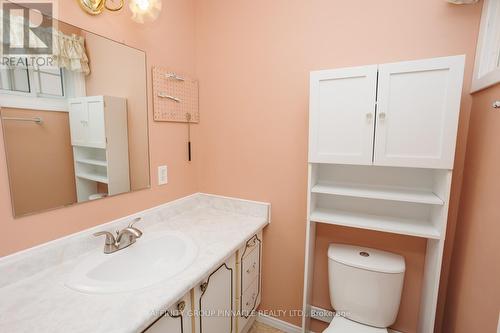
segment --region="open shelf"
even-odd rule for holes
[[[76,174],[77,177],[81,178],[98,182],[107,184],[108,182],[108,178],[105,176],[101,174],[96,173],[84,172],[81,171]]]
[[[397,201],[417,203],[436,205],[443,205],[444,201],[431,191],[429,190],[425,190],[406,188],[388,187],[371,185],[351,184],[329,182],[317,183],[312,187],[311,192],[314,193],[329,194],[341,196],[345,196],[365,198]]]
[[[91,158],[78,158],[77,157],[76,162],[81,163],[98,166],[107,166],[107,162],[104,160],[95,159]]]
[[[388,216],[383,216],[325,208],[316,208],[311,212],[310,217],[311,221],[336,225],[372,230],[400,234],[426,238],[433,239],[440,239],[440,231],[428,221],[422,220],[417,220]]]

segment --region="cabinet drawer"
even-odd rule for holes
[[[250,252],[250,254],[243,257],[241,264],[241,289],[244,293],[254,281],[258,279],[260,271],[260,249],[258,248]]]
[[[258,279],[255,279],[249,287],[243,294],[242,298],[241,299],[241,316],[246,317],[250,316],[252,310],[255,310],[258,304],[259,292],[259,283]]]
[[[243,251],[242,259],[243,259],[251,255],[255,250],[259,248],[260,242],[259,235],[254,235],[253,237],[248,240],[245,246],[244,253]]]
[[[240,303],[238,321],[238,333],[248,332],[249,327],[255,318],[257,312],[252,312],[256,310],[260,302],[259,282],[256,279],[249,287],[245,293],[244,293],[239,301]]]

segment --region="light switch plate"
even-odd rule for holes
[[[158,167],[158,185],[164,185],[168,183],[168,169],[166,165],[164,165]]]

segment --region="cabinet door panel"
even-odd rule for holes
[[[194,289],[196,306],[199,312],[196,319],[196,333],[235,333],[234,313],[235,309],[235,257],[233,256],[210,275],[200,287]]]
[[[87,125],[89,120],[86,105],[86,103],[80,100],[70,100],[69,105],[69,111],[70,131],[71,141],[72,145],[82,145],[86,143],[87,137]]]
[[[105,120],[104,115],[104,102],[100,99],[94,100],[88,100],[88,115],[89,119],[88,124],[88,144],[91,146],[101,148],[106,148]]]
[[[450,57],[379,65],[377,118],[376,127],[374,164],[385,166],[396,166],[441,168],[452,169],[453,163],[463,78],[464,62],[464,56]]]
[[[377,65],[369,66],[312,72],[310,80],[310,115],[309,162],[320,163],[371,164],[372,160],[377,76]]]
[[[145,330],[142,332],[147,333],[192,333],[192,327],[190,313],[191,307],[191,303],[190,294],[188,294],[174,306],[167,311],[153,323]]]

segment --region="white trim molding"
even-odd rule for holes
[[[36,90],[29,93],[5,90],[0,89],[1,102],[0,103],[0,108],[12,108],[36,110],[65,112],[69,112],[68,105],[68,98],[82,97],[86,96],[86,86],[84,74],[72,72],[68,70],[64,69],[62,78],[64,83],[65,96],[59,97],[48,97],[37,93]],[[30,70],[30,82],[37,82],[33,78],[32,72]]]
[[[497,65],[500,58],[500,1],[496,0],[484,0],[477,46],[474,69],[472,80],[471,93],[484,89],[500,82],[500,67]]]
[[[63,98],[37,98],[25,96],[14,94],[5,93],[1,93],[2,103],[1,101],[0,108],[9,108],[28,109],[49,111],[53,111],[68,112],[67,100]]]
[[[271,316],[263,314],[264,313],[259,313],[256,319],[256,321],[263,324],[280,330],[286,333],[302,333],[302,329],[299,327]],[[316,307],[311,307],[319,313],[326,313],[333,312]],[[330,322],[333,318],[326,318],[326,316],[321,318],[314,318],[326,322]],[[390,329],[387,329],[389,333],[404,333]],[[309,333],[314,333],[313,331],[309,331]]]
[[[260,313],[259,313],[256,320],[257,321],[268,326],[278,329],[286,333],[301,333],[302,329],[299,327],[271,316]]]

